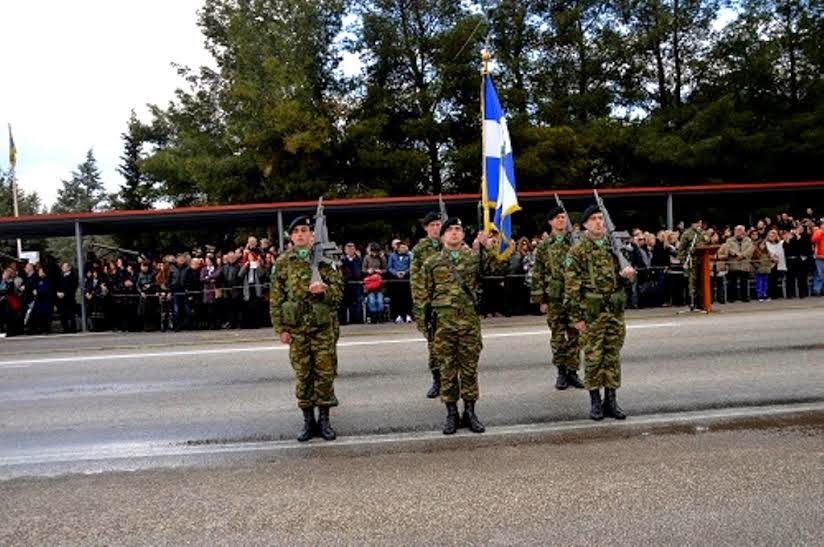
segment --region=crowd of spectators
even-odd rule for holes
[[[62,332],[78,331],[79,298],[85,299],[89,331],[133,331],[256,328],[270,325],[268,312],[269,278],[279,251],[267,240],[250,237],[245,245],[228,251],[209,246],[155,258],[127,254],[109,258],[88,257],[84,279],[79,281],[72,265],[53,266],[10,261],[3,267],[0,279],[0,331],[3,335],[48,334],[59,321]],[[781,298],[800,298],[824,295],[824,219],[817,220],[810,208],[799,219],[786,214],[756,220],[753,226],[704,226],[707,244],[719,246],[712,264],[712,298],[718,303]],[[375,242],[360,246],[350,241],[341,248],[341,266],[346,286],[340,317],[342,323],[413,322],[409,278],[412,257],[410,242],[397,239],[385,246]],[[678,253],[683,224],[672,230],[647,231],[637,228],[630,231],[624,252],[639,273],[629,293],[629,308],[683,306],[687,301],[687,282]],[[531,238],[521,237],[496,262],[499,266],[483,273],[483,310],[485,316],[537,314],[539,309],[528,301],[535,250],[547,232]]]

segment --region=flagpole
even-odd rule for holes
[[[15,172],[16,170],[13,166],[10,171],[10,175],[12,183],[13,203],[14,214],[15,218],[19,217],[18,200],[17,191],[16,174]],[[20,238],[18,237],[16,241],[17,247],[17,257],[18,259],[22,258],[22,243]]]
[[[482,162],[482,168],[481,189],[483,216],[483,231],[487,230],[490,224],[488,201],[486,166],[485,145],[486,141],[485,136],[485,80],[489,73],[489,63],[492,57],[491,53],[485,49],[481,51],[481,57],[483,63],[480,94],[480,118],[481,122],[482,150],[481,156]]]
[[[10,156],[10,169],[9,173],[11,180],[11,186],[13,197],[13,210],[15,218],[19,217],[18,199],[16,177],[16,148],[12,151],[13,143],[12,132],[10,122],[8,125],[9,134]],[[21,239],[18,237],[16,241],[17,245],[17,258],[20,259],[22,254],[22,246]]]

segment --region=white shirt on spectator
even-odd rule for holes
[[[780,271],[787,271],[786,259],[783,240],[773,243],[767,241],[766,244],[768,252],[774,261],[777,261],[777,269]]]

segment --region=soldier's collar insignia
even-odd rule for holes
[[[454,250],[450,252],[450,254],[453,260],[457,260],[458,259],[460,255],[460,251],[456,250]]]
[[[595,241],[596,245],[600,247],[601,247],[605,244],[605,240],[604,238],[600,238],[596,240]]]
[[[309,254],[309,250],[305,249],[298,249],[297,252],[298,257],[302,259],[306,259],[307,258]]]
[[[555,237],[557,242],[561,242],[561,241],[565,240],[565,236],[563,235],[559,235]]]

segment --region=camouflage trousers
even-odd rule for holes
[[[585,376],[584,383],[587,390],[606,388],[616,389],[620,387],[621,381],[621,373],[620,354],[626,335],[626,328],[623,313],[617,313],[604,312],[592,321],[587,320],[587,330],[581,337],[581,344],[584,352],[585,368]]]
[[[444,321],[439,324],[435,332],[434,340],[432,344],[432,357],[439,367],[441,376],[441,400],[446,403],[455,402],[460,398],[466,401],[476,401],[479,397],[479,391],[477,373],[478,363],[482,347],[480,322],[459,327],[453,327]]]
[[[434,345],[434,340],[427,340],[428,356],[428,366],[431,372],[439,369],[439,362],[435,359],[434,354],[435,350]]]
[[[337,406],[338,402],[334,390],[334,381],[337,374],[337,361],[336,346],[338,335],[338,330],[334,324],[325,329],[291,333],[292,339],[289,350],[290,361],[296,377],[296,387],[295,392],[298,403],[298,407],[303,409],[315,406]]]
[[[549,306],[547,321],[551,334],[552,364],[557,367],[562,367],[577,371],[580,367],[580,338],[577,331],[571,325],[568,314],[562,302],[551,302]]]
[[[698,286],[698,264],[693,263],[692,267],[684,270],[688,280],[688,305],[693,303],[697,304]]]

